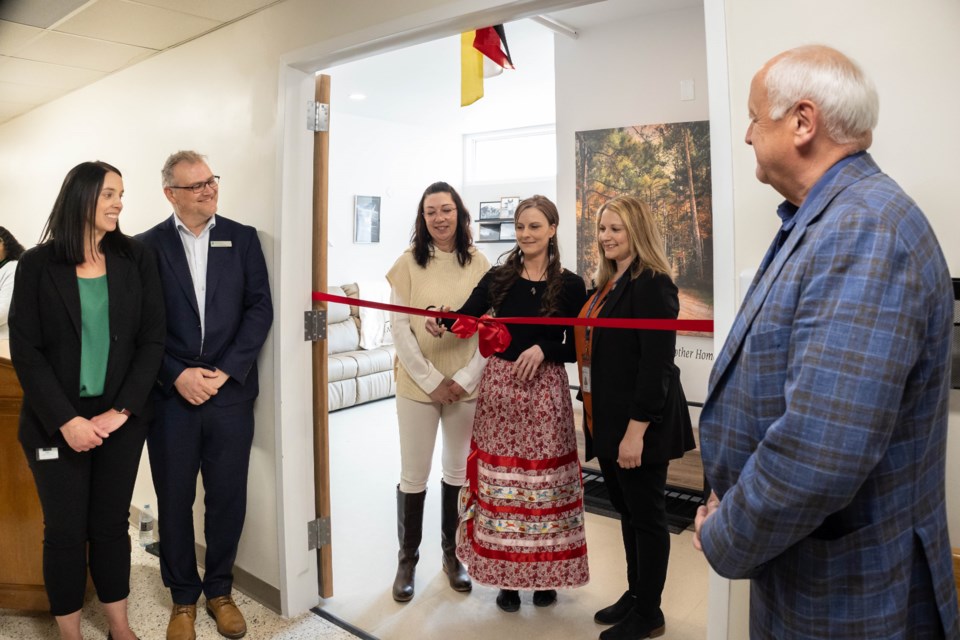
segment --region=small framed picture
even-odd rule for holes
[[[479,223],[479,242],[496,242],[500,241],[501,223],[495,223],[491,224],[485,223]]]
[[[355,218],[354,243],[378,243],[380,234],[380,214],[381,198],[377,196],[355,196]]]
[[[512,219],[514,217],[515,211],[520,201],[520,197],[502,197],[500,203],[500,218],[508,218]]]
[[[511,241],[516,240],[516,231],[515,224],[512,220],[508,222],[501,222],[499,232],[499,237],[501,241]]]
[[[490,201],[488,202],[480,202],[479,209],[479,220],[491,220],[500,218],[501,205],[500,201]]]

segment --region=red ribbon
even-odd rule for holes
[[[565,326],[587,326],[603,328],[635,329],[702,332],[714,332],[713,320],[672,319],[655,319],[536,317],[497,317],[483,316],[479,319],[472,316],[454,313],[420,309],[405,306],[374,302],[321,292],[312,292],[312,300],[365,307],[387,311],[456,321],[452,330],[460,337],[469,337],[479,330],[480,334],[480,351],[484,357],[501,352],[506,349],[510,342],[509,330],[503,325],[516,324]]]
[[[485,314],[478,319],[468,316],[462,316],[457,319],[451,329],[454,334],[461,338],[469,338],[479,331],[479,349],[482,356],[486,359],[495,353],[501,353],[509,347],[511,340],[511,336],[508,329],[494,318]]]

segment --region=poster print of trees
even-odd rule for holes
[[[596,212],[603,203],[616,196],[626,194],[637,196],[650,205],[657,220],[680,293],[680,319],[713,319],[713,283],[711,174],[708,120],[576,132],[576,199],[578,272],[590,284],[599,260],[596,237]]]

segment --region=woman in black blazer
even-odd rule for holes
[[[676,332],[664,331],[578,327],[576,334],[584,415],[586,460],[597,456],[612,503],[620,515],[627,567],[628,591],[614,604],[595,613],[596,623],[615,625],[599,635],[604,640],[656,637],[664,633],[665,623],[660,604],[670,549],[664,494],[668,462],[694,447],[692,428],[674,360]],[[597,235],[601,255],[594,291],[581,311],[580,317],[677,319],[679,310],[678,291],[670,276],[671,271],[653,213],[645,203],[631,196],[620,196],[605,203],[598,212]]]
[[[9,320],[11,358],[24,392],[18,435],[34,477],[44,514],[43,572],[46,590],[62,638],[80,638],[80,619],[88,568],[105,611],[113,640],[135,639],[127,620],[130,566],[129,507],[150,416],[148,398],[162,358],[165,333],[164,309],[155,259],[146,247],[121,233],[117,222],[122,208],[123,183],[119,170],[103,162],[84,162],[68,172],[49,217],[39,246],[24,253],[19,262]]]

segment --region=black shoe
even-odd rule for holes
[[[546,607],[555,603],[557,599],[557,591],[552,589],[550,590],[538,590],[533,593],[533,604],[538,607]]]
[[[610,625],[616,624],[624,620],[633,609],[636,603],[635,597],[627,590],[617,602],[596,612],[594,617],[594,621],[599,624]]]
[[[603,631],[599,636],[600,640],[641,640],[647,638],[656,638],[665,634],[665,622],[662,613],[658,611],[655,617],[649,619],[643,617],[634,609],[619,623]]]
[[[519,611],[520,605],[519,591],[515,590],[501,589],[496,599],[496,604],[502,611],[511,613]]]

